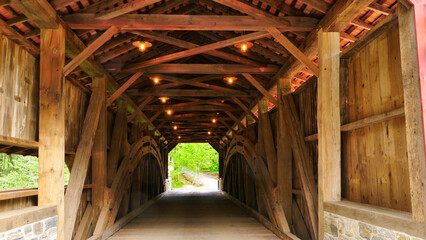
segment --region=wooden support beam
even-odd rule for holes
[[[340,38],[338,32],[323,32],[321,29],[318,34],[319,42],[319,50],[318,57],[320,69],[320,75],[318,81],[318,178],[319,222],[321,227],[319,231],[319,236],[324,236],[323,221],[324,216],[323,207],[324,202],[337,201],[341,201],[341,158],[340,149],[341,145],[340,136],[340,102],[339,98],[340,50]]]
[[[92,94],[83,124],[82,135],[78,146],[73,165],[67,190],[65,194],[65,204],[67,207],[67,211],[65,211],[65,240],[71,240],[75,224],[78,209],[81,199],[82,190],[86,176],[90,158],[94,139],[99,120],[103,100],[101,91],[95,89]]]
[[[199,45],[178,39],[165,35],[150,31],[131,31],[132,33],[145,37],[172,45],[188,49],[191,49],[196,48],[201,46]],[[233,61],[238,63],[245,64],[258,67],[262,65],[258,63],[249,59],[239,56],[215,50],[211,50],[213,51],[209,51],[205,52],[205,54],[221,58],[227,60]]]
[[[138,96],[155,96],[162,97],[166,96],[171,97],[246,97],[255,96],[258,94],[254,94],[251,92],[246,93],[248,92],[239,91],[239,93],[234,93],[224,92],[212,90],[206,90],[180,89],[146,89],[148,90],[138,92]]]
[[[289,113],[285,112],[285,108],[283,99],[288,92],[291,92],[291,79],[286,79],[278,81],[278,87],[277,91],[278,99],[277,113],[278,113],[276,125],[277,129],[277,135],[276,139],[277,143],[277,172],[279,173],[277,176],[277,187],[280,189],[278,195],[280,201],[290,226],[292,225],[292,214],[293,198],[292,194],[293,182],[293,155],[291,145],[291,139],[288,127],[285,123],[285,119]]]
[[[405,1],[399,1],[398,20],[399,18],[399,32],[401,57],[402,75],[406,129],[407,149],[407,155],[409,174],[411,198],[411,205],[413,221],[423,223],[423,230],[426,234],[426,173],[424,129],[424,124],[426,120],[424,109],[426,104],[425,97],[421,94],[425,92],[425,76],[426,56],[424,52],[424,34],[426,30],[423,23],[426,18],[425,7],[424,1],[413,1],[414,7]]]
[[[166,110],[181,111],[187,112],[198,111],[212,111],[216,112],[221,111],[231,111],[240,110],[231,107],[227,107],[210,105],[196,105],[182,106],[176,105],[149,105],[144,107],[145,111],[158,111],[165,112]]]
[[[213,0],[213,1],[221,4],[253,17],[262,21],[267,22],[273,24],[280,25],[291,24],[291,23],[279,17],[274,16],[274,15],[260,9],[251,6],[245,2],[237,0]]]
[[[259,127],[263,129],[261,130],[262,134],[262,138],[264,143],[263,145],[265,150],[268,170],[270,177],[275,188],[277,181],[277,160],[274,141],[273,136],[268,110],[268,102],[266,99],[262,99],[258,102],[259,122]]]
[[[100,47],[106,42],[115,34],[120,30],[116,26],[112,26],[94,41],[75,57],[74,57],[72,61],[67,64],[64,69],[64,76],[66,76],[69,74],[76,68],[81,64],[90,56]]]
[[[309,59],[313,58],[318,52],[318,33],[320,27],[324,28],[324,31],[329,31],[340,32],[360,14],[373,0],[358,0],[354,1],[338,0],[333,5],[327,13],[321,20],[318,24],[318,28],[312,31],[306,38],[305,43],[301,46],[299,48],[305,56]],[[296,59],[293,59],[283,66],[274,78],[278,81],[280,79],[293,78],[296,73],[300,72],[305,65],[301,62]]]
[[[303,195],[306,202],[309,222],[312,234],[310,235],[317,239],[318,233],[318,202],[317,191],[315,187],[315,183],[313,173],[306,168],[309,166],[309,156],[302,131],[302,127],[292,95],[288,94],[283,99],[284,112],[287,113],[285,118],[285,124],[288,126],[289,134],[291,138],[291,143],[294,160],[302,186]]]
[[[38,55],[40,52],[39,48],[33,44],[23,36],[16,31],[11,27],[4,21],[0,19],[0,33],[19,45],[28,52],[33,55]]]
[[[284,47],[297,59],[303,63],[305,65],[317,76],[318,76],[319,72],[319,70],[317,66],[313,63],[311,59],[310,59],[305,55],[289,40],[277,29],[275,28],[266,28],[267,31]]]
[[[65,100],[63,87],[65,84],[62,72],[65,61],[65,32],[64,28],[60,27],[57,29],[41,29],[40,50],[41,48],[40,65],[39,124],[39,175],[38,184],[39,188],[38,201],[38,206],[56,206],[58,216],[57,233],[58,239],[64,239],[64,175],[65,149]]]
[[[229,128],[227,129],[231,131],[235,134],[238,135],[237,131],[234,129],[227,123],[223,120],[219,118],[218,120],[221,124],[227,128]]]
[[[139,105],[128,119],[128,121],[132,121],[134,117],[138,114],[138,112],[142,111],[145,106],[151,102],[151,100],[155,97],[151,96],[147,96],[149,97],[146,97],[144,101]]]
[[[134,74],[133,75],[133,76],[128,79],[123,85],[108,98],[107,103],[106,102],[107,107],[111,105],[113,101],[114,101],[125,91],[137,80],[142,76],[142,73],[138,72]]]
[[[172,0],[170,1],[159,5],[159,6],[152,9],[150,9],[149,13],[152,14],[161,14],[166,12],[178,6],[186,3],[190,3],[190,1],[188,0]]]
[[[141,131],[142,131],[157,118],[162,112],[160,111],[158,112],[154,115],[142,126]]]
[[[258,117],[247,107],[245,105],[241,100],[236,97],[233,97],[232,100],[244,110],[248,116],[250,116],[257,122],[259,121]]]
[[[96,130],[92,151],[92,181],[93,185],[92,190],[92,200],[94,211],[97,215],[100,211],[104,204],[104,200],[105,192],[107,185],[107,117],[107,108],[105,103],[106,97],[106,86],[107,82],[106,78],[93,78],[92,90],[100,93],[101,103],[101,107],[99,119],[99,123]],[[86,228],[83,233],[87,234]],[[84,234],[81,236],[84,237]]]
[[[86,240],[88,235],[89,230],[95,214],[95,210],[90,203],[87,206],[76,232],[74,239],[77,240]]]
[[[274,66],[260,67],[254,67],[246,65],[238,64],[159,64],[157,65],[141,69],[130,71],[129,72],[157,73],[180,74],[219,74],[217,75],[232,74],[248,73],[257,74],[272,74],[277,72],[278,68]]]
[[[195,55],[230,46],[234,45],[241,42],[249,41],[265,37],[269,35],[268,33],[264,32],[254,32],[256,33],[251,33],[234,38],[210,44],[193,48],[179,52],[164,56],[145,61],[144,62],[131,64],[123,69],[125,71],[133,71],[155,65],[187,57]]]
[[[36,25],[41,29],[57,29],[59,26],[59,20],[55,10],[46,0],[10,0],[10,3],[14,5],[29,19]]]
[[[244,130],[245,128],[245,126],[241,123],[242,122],[238,120],[238,118],[229,111],[225,111],[225,112],[231,119],[235,121],[235,122],[239,127],[240,129]]]
[[[278,17],[287,24],[275,24],[255,19],[249,16],[228,16],[224,15],[220,16],[212,15],[180,15],[158,14],[128,14],[107,20],[97,19],[95,14],[89,13],[77,13],[62,17],[69,25],[72,29],[106,29],[112,26],[116,26],[125,31],[132,30],[177,30],[200,31],[262,31],[267,27],[275,27],[282,31],[311,31],[317,24],[317,19],[306,17]]]
[[[105,20],[111,19],[137,10],[154,4],[161,1],[162,0],[146,0],[142,1],[138,0],[132,0],[127,3],[125,3],[117,7],[107,10],[96,15],[96,19]]]
[[[127,111],[127,103],[124,101],[120,101],[117,105],[117,111],[116,115],[112,134],[111,139],[114,144],[111,144],[110,150],[108,156],[108,166],[107,183],[110,187],[116,175],[118,167],[119,158],[122,146],[123,138],[124,134],[123,133],[124,129],[124,125],[127,121],[126,115]]]
[[[262,86],[253,76],[248,73],[243,73],[242,75],[257,89],[272,103],[276,106],[278,106],[278,101]]]

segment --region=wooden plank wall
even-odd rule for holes
[[[38,116],[38,65],[35,58],[25,50],[4,36],[0,34],[0,135],[18,138],[28,140],[37,140],[38,134],[37,130]]]
[[[410,212],[411,210],[408,166],[406,152],[405,118],[399,118],[376,124],[342,134],[342,197],[352,201],[365,203]],[[403,107],[403,88],[402,84],[398,26],[394,25],[347,60],[347,97],[346,106],[342,107],[343,115],[342,124],[383,113]],[[345,77],[340,78],[345,82]]]

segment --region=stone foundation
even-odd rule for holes
[[[401,232],[396,231],[387,229],[373,225],[362,222],[352,219],[327,212],[324,212],[324,240],[388,240],[422,240],[416,237],[410,236]]]
[[[17,228],[4,232],[0,232],[0,239],[3,240],[57,240],[57,224],[58,216],[53,217],[47,218],[37,222],[21,226]]]

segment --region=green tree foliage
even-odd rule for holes
[[[9,190],[21,189],[34,188],[38,188],[38,173],[39,161],[37,157],[30,156],[14,155],[16,154],[9,155],[0,153],[0,191]],[[68,184],[70,173],[67,167],[65,165],[64,176],[65,180],[65,184]]]
[[[171,166],[175,169],[171,173],[174,187],[179,187],[181,184],[181,182],[185,182],[180,175],[186,171],[194,172],[197,177],[201,171],[209,171],[215,173],[219,171],[218,155],[217,151],[212,148],[209,143],[181,143],[176,146],[169,154],[171,160],[168,165]]]

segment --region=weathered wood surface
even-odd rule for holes
[[[280,239],[271,232],[245,213],[219,192],[215,191],[211,192],[173,191],[168,193],[150,207],[146,209],[144,213],[133,220],[108,239],[119,239],[123,240],[141,237],[164,239],[188,239],[188,237],[202,239]],[[156,229],[161,226],[161,232]]]

